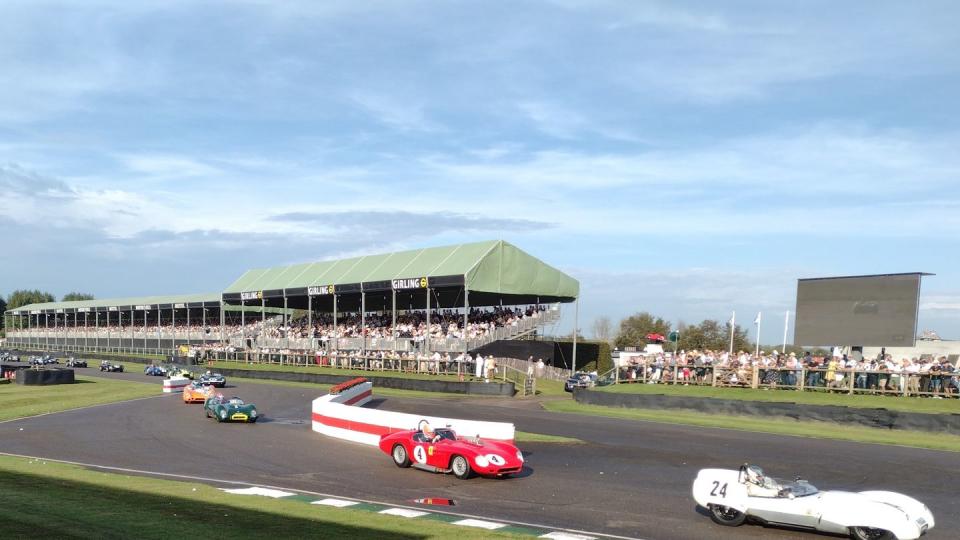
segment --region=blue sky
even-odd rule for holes
[[[937,273],[924,282],[920,326],[960,339],[960,126],[960,7],[954,2],[619,2],[559,0],[540,2],[85,1],[6,0],[0,26],[0,226],[5,264],[0,265],[0,294],[18,288],[90,291],[99,297],[217,291],[248,268],[407,248],[503,237],[582,281],[581,325],[646,309],[673,321],[726,320],[733,309],[747,326],[764,310],[763,342],[780,342],[783,312],[793,308],[797,277],[915,271]]]

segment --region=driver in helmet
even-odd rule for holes
[[[433,443],[437,442],[440,438],[439,436],[426,420],[421,423],[421,432],[423,433],[424,439],[428,442]]]
[[[777,482],[773,479],[764,475],[763,471],[759,466],[744,464],[744,483],[746,484],[748,495],[756,497],[778,497],[780,493],[780,488]]]

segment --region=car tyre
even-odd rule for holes
[[[895,537],[892,532],[881,529],[866,527],[850,527],[850,537],[854,540],[895,540]]]
[[[473,472],[467,459],[460,455],[454,455],[451,461],[451,470],[456,477],[460,479],[467,479],[471,477]]]
[[[735,509],[721,505],[709,505],[710,514],[711,520],[720,525],[733,527],[741,525],[746,520],[746,514]]]
[[[395,444],[392,449],[391,453],[394,463],[401,468],[408,468],[411,464],[410,459],[405,447],[401,444]]]

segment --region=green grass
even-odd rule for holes
[[[818,405],[835,405],[859,408],[881,408],[900,411],[933,414],[951,413],[960,414],[960,399],[935,399],[911,397],[872,395],[854,395],[816,391],[772,390],[741,388],[717,388],[706,386],[692,386],[635,383],[596,387],[597,391],[616,393],[656,394],[693,397],[704,397],[751,401],[784,402]]]
[[[515,433],[515,442],[520,443],[546,443],[569,444],[581,444],[585,442],[580,439],[568,437],[518,431],[517,431]]]
[[[307,504],[302,500],[288,500],[228,494],[208,485],[99,472],[55,462],[0,456],[0,485],[4,494],[4,520],[2,528],[4,538],[232,538],[244,539],[279,538],[321,538],[382,539],[456,538],[460,539],[511,538],[515,535],[455,526],[424,518],[414,520],[351,509],[339,509]]]
[[[559,396],[568,395],[570,394],[564,391],[564,382],[547,379],[536,379],[536,394],[539,396]]]
[[[679,424],[783,435],[913,447],[960,452],[960,436],[916,431],[893,430],[856,426],[843,426],[829,422],[801,421],[784,418],[762,418],[727,415],[715,415],[683,410],[662,410],[617,408],[582,404],[572,401],[549,401],[542,404],[543,408],[549,411],[672,424]]]
[[[156,385],[128,381],[108,379],[78,375],[76,385],[28,386],[13,384],[0,388],[0,421],[126,400],[160,395]]]

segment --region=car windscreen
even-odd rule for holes
[[[800,497],[812,495],[818,493],[818,489],[814,486],[805,481],[787,481],[776,479],[780,486],[781,490],[785,491],[792,494],[796,497]]]

